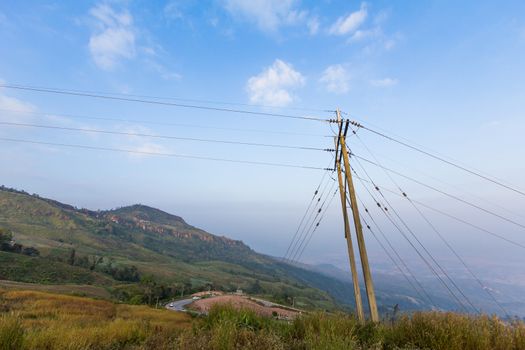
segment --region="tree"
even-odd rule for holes
[[[39,256],[40,254],[39,250],[33,247],[24,247],[22,250],[22,254],[34,257]]]
[[[75,258],[76,252],[74,248],[72,248],[70,252],[69,259],[68,257],[68,262],[70,265],[74,265],[75,263]]]
[[[11,242],[12,242],[13,236],[11,231],[7,229],[1,228],[0,229],[0,250],[3,251],[13,251],[13,246]]]

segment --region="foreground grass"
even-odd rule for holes
[[[298,318],[291,323],[258,316],[249,310],[236,310],[227,306],[214,307],[208,316],[191,320],[187,315],[170,311],[153,309],[143,306],[120,305],[105,301],[31,291],[0,291],[0,350],[23,349],[243,349],[381,349],[519,350],[525,349],[525,325],[519,322],[508,324],[495,317],[482,316],[474,317],[451,313],[428,312],[405,316],[393,323],[386,323],[360,325],[352,316],[343,314],[312,313]]]
[[[0,350],[31,349],[170,349],[179,333],[190,326],[190,319],[187,315],[166,310],[156,310],[146,306],[119,305],[106,301],[30,291],[0,291]]]
[[[507,324],[495,317],[482,316],[474,317],[452,313],[425,312],[403,317],[393,323],[370,324],[360,325],[354,317],[347,315],[330,315],[323,313],[314,313],[298,318],[290,323],[286,323],[259,317],[249,311],[236,311],[227,307],[219,307],[212,310],[208,317],[196,324],[191,331],[183,332],[177,344],[184,349],[368,349],[405,349],[472,350],[517,350],[525,349],[525,324],[519,323]]]

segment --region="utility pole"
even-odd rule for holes
[[[339,190],[343,214],[345,234],[347,245],[352,279],[356,306],[356,310],[358,319],[361,323],[364,323],[365,319],[363,308],[361,295],[358,278],[353,246],[346,203],[346,191],[343,180],[342,175],[340,160],[336,149],[336,168],[338,176]],[[337,149],[337,136],[334,139]]]
[[[378,322],[379,318],[374,288],[370,269],[368,259],[365,242],[356,199],[355,190],[352,177],[348,153],[346,146],[346,133],[349,123],[347,120],[345,127],[346,129],[343,135],[341,134],[342,124],[339,108],[337,111],[337,119],[340,126],[339,141],[344,162],[345,174],[348,187],[353,218],[357,239],[363,273],[367,295],[371,318],[372,322]],[[336,160],[338,155],[336,153]]]

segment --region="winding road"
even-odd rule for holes
[[[186,311],[184,307],[194,301],[193,299],[184,299],[182,300],[172,301],[166,305],[166,308],[173,311],[182,311],[182,312]]]

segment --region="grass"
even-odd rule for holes
[[[178,334],[190,326],[190,317],[184,314],[171,312],[167,310],[158,310],[143,306],[120,305],[100,300],[30,291],[1,291],[0,296],[0,350],[15,349],[170,349]]]
[[[346,314],[310,313],[288,322],[262,317],[249,310],[235,310],[228,306],[218,306],[213,308],[207,317],[192,318],[185,314],[142,306],[123,305],[100,300],[31,291],[0,290],[0,350],[23,349],[183,349],[191,350],[206,349],[220,350],[239,349],[295,349],[299,350],[344,349],[393,349],[480,350],[525,350],[525,325],[521,322],[505,323],[495,317],[483,316],[470,316],[452,313],[428,312],[404,316],[394,322],[370,323],[362,325],[351,315]]]
[[[290,323],[262,318],[247,310],[236,311],[225,306],[213,309],[207,318],[195,324],[192,330],[183,332],[177,344],[184,349],[313,349],[421,349],[452,350],[516,350],[525,349],[525,324],[518,322],[510,324],[504,323],[496,317],[482,316],[476,317],[452,313],[428,312],[405,316],[393,323],[387,322],[360,325],[353,316],[346,314],[311,313],[298,318]]]
[[[28,283],[5,280],[0,280],[0,289],[21,290],[30,290],[77,296],[81,296],[90,297],[98,299],[111,299],[112,295],[106,288],[98,286],[90,285],[68,284],[44,284]]]

